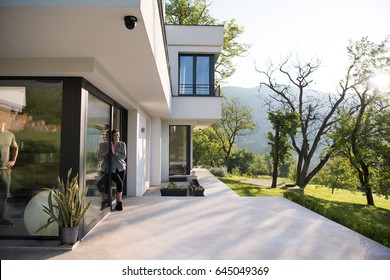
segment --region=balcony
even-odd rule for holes
[[[182,119],[196,121],[196,125],[200,127],[206,127],[212,124],[217,121],[221,118],[222,99],[219,95],[219,90],[217,95],[213,96],[207,95],[188,95],[172,96],[172,119]]]
[[[197,85],[191,84],[179,84],[179,96],[215,96],[219,97],[220,95],[220,86],[215,87],[213,91],[212,87],[208,84],[195,84]]]

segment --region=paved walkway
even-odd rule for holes
[[[156,189],[151,189],[144,197],[132,197],[124,199],[124,211],[112,213],[89,234],[80,243],[73,251],[64,252],[56,250],[31,250],[1,248],[0,259],[11,259],[102,260],[106,259],[117,260],[248,260],[256,259],[275,260],[339,260],[390,259],[390,249],[281,197],[239,197],[225,185],[205,170],[199,168],[197,172],[199,182],[206,188],[205,197],[161,197]]]

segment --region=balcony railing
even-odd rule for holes
[[[191,84],[179,84],[179,96],[215,96],[219,97],[220,95],[220,87],[219,85],[215,87],[213,92],[210,89],[210,84],[195,84],[197,85]]]

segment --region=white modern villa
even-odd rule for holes
[[[65,177],[70,168],[79,175],[79,184],[81,188],[89,187],[89,197],[98,195],[96,185],[101,176],[100,163],[96,156],[96,147],[104,140],[105,130],[119,129],[122,141],[127,145],[127,164],[124,196],[142,196],[148,188],[169,181],[170,177],[184,177],[190,175],[192,170],[192,130],[209,126],[221,118],[221,98],[214,82],[214,66],[223,45],[223,26],[164,25],[164,0],[33,0],[0,0],[0,116],[0,123],[5,123],[5,129],[14,133],[19,149],[19,155],[13,169],[9,194],[3,186],[1,190],[1,218],[11,222],[12,226],[0,226],[0,239],[57,239],[57,228],[35,233],[40,224],[42,189],[56,186],[58,176]],[[101,212],[99,199],[95,199],[80,227],[83,237],[111,211],[110,207]]]

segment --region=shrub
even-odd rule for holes
[[[182,185],[178,186],[176,183],[172,182],[171,182],[165,187],[163,187],[163,189],[172,190],[179,190],[186,189],[187,187]]]
[[[209,170],[214,176],[219,177],[226,177],[227,175],[227,171],[225,167],[211,167]]]

